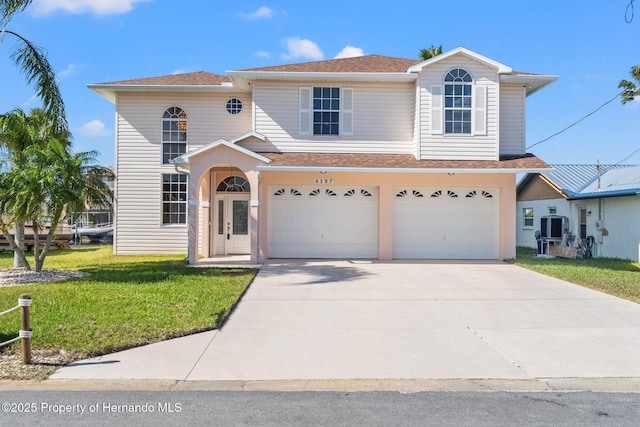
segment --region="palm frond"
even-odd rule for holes
[[[37,96],[42,99],[43,105],[52,121],[55,131],[63,132],[68,130],[68,124],[66,119],[64,102],[57,83],[57,78],[52,66],[47,59],[45,50],[37,46],[18,34],[12,31],[5,30],[4,33],[12,35],[19,39],[19,43],[9,55],[15,64],[25,74],[28,85],[35,85]]]
[[[32,2],[34,0],[0,0],[0,26],[3,30],[14,15],[18,12],[24,11]]]

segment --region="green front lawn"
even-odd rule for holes
[[[536,257],[536,249],[521,247],[517,247],[517,256],[513,263],[522,267],[593,289],[612,295],[640,303],[640,263],[636,263],[626,260],[611,258],[575,259],[557,258],[548,259]]]
[[[90,278],[58,283],[39,284],[20,286],[0,287],[0,311],[15,306],[20,295],[25,293],[33,297],[31,322],[34,348],[59,348],[81,352],[93,356],[219,327],[258,271],[254,269],[223,269],[186,267],[183,256],[113,256],[111,246],[52,250],[45,263],[45,269],[63,269],[80,270],[91,274]],[[0,342],[15,337],[20,324],[19,311],[0,317]],[[10,268],[12,264],[12,253],[0,254],[0,268]]]

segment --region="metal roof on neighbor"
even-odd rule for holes
[[[640,165],[600,165],[600,183],[598,189],[598,165],[593,164],[589,165],[563,164],[559,165],[551,165],[555,170],[541,174],[557,186],[571,198],[584,198],[605,197],[634,194],[640,192]]]

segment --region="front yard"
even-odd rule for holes
[[[625,260],[610,258],[573,259],[560,258],[546,259],[537,257],[536,249],[521,247],[517,247],[517,256],[513,263],[522,267],[612,295],[640,303],[640,264]]]
[[[219,327],[257,273],[256,269],[223,269],[186,267],[183,256],[113,256],[111,246],[55,250],[50,254],[45,265],[46,269],[79,270],[92,275],[88,278],[62,282],[0,287],[0,312],[15,306],[20,295],[27,293],[33,298],[31,323],[34,331],[33,340],[34,356],[41,350],[46,356],[61,354],[60,349],[67,356],[54,359],[52,366],[47,366],[48,358],[34,357],[35,368],[45,368],[17,375],[6,370],[7,362],[11,357],[17,367],[20,343],[0,349],[0,378],[44,378],[54,370],[57,363],[65,363],[82,358],[99,355]],[[640,264],[618,259],[546,259],[536,257],[536,250],[520,247],[513,264],[636,302],[640,304]],[[16,337],[20,321],[18,311],[0,317],[0,342]],[[0,253],[0,269],[11,268],[13,259],[11,252]]]
[[[64,282],[0,287],[0,312],[15,306],[20,295],[26,293],[32,297],[31,320],[33,331],[33,348],[65,349],[76,352],[79,357],[93,356],[219,327],[258,271],[254,269],[223,269],[186,267],[183,256],[113,256],[111,246],[55,250],[48,256],[44,269],[58,269],[81,270],[92,275],[88,278]],[[20,322],[19,311],[0,317],[0,343],[16,336]],[[0,269],[12,267],[12,253],[0,254]],[[11,352],[19,348],[19,342],[12,348],[0,351]]]

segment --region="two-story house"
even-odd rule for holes
[[[424,61],[375,55],[232,71],[223,76],[203,72],[94,84],[88,87],[116,105],[116,193],[114,249],[116,254],[188,253],[189,263],[196,264],[199,256],[210,257],[228,254],[250,254],[253,263],[268,258],[466,259],[509,259],[516,255],[516,173],[549,171],[548,164],[525,151],[525,98],[556,80],[556,76],[516,72],[507,66],[461,47]]]

